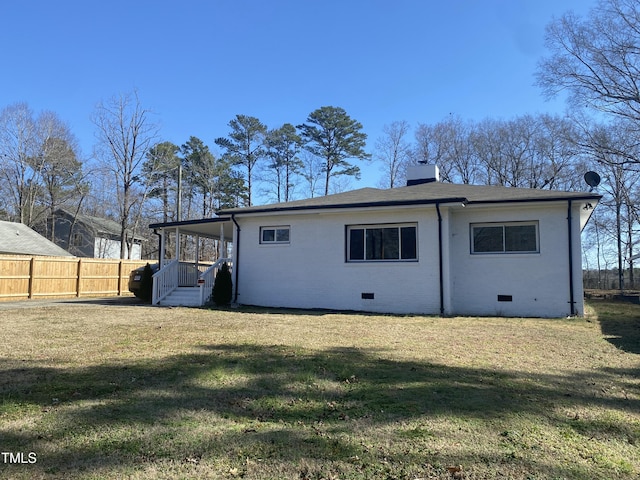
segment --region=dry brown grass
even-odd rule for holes
[[[26,465],[0,464],[0,474],[13,478],[315,478],[451,478],[454,473],[468,479],[494,478],[531,479],[633,478],[640,475],[640,404],[638,306],[594,303],[586,319],[445,318],[240,309],[225,311],[76,302],[68,304],[0,311],[0,451],[37,453],[38,462]],[[462,472],[446,469],[461,464]]]

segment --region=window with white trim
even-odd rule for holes
[[[346,250],[348,262],[402,261],[417,261],[417,224],[383,224],[381,225],[361,225],[347,226]]]
[[[509,222],[507,223],[493,223],[471,224],[471,253],[476,254],[499,253],[539,253],[539,245],[538,222]]]
[[[267,227],[260,227],[260,244],[290,244],[290,226],[272,226]]]

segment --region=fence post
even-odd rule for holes
[[[118,296],[122,296],[122,281],[123,263],[123,259],[119,259],[118,276]]]
[[[82,276],[81,278],[82,272],[82,259],[81,257],[78,259],[77,270],[76,292],[76,297],[80,297],[81,295],[81,284]]]
[[[29,275],[28,296],[29,300],[33,298],[34,281],[35,261],[35,257],[32,256],[30,260]]]

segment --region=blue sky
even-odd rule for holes
[[[570,10],[583,16],[593,5],[595,0],[314,0],[217,0],[149,1],[145,0],[75,1],[26,0],[2,2],[0,9],[0,109],[17,102],[25,102],[37,113],[43,110],[55,111],[77,136],[85,156],[92,154],[95,128],[89,119],[98,101],[137,89],[142,104],[155,112],[154,119],[160,126],[161,139],[181,145],[192,135],[200,138],[215,151],[214,138],[228,134],[228,122],[237,114],[254,115],[269,127],[303,123],[310,112],[324,105],[340,106],[363,125],[370,153],[385,124],[404,119],[411,125],[437,122],[452,114],[468,120],[507,119],[528,113],[563,113],[562,99],[547,103],[534,83],[536,64],[544,54],[544,27],[554,18]],[[352,187],[375,186],[381,175],[376,165],[362,166],[366,174]]]

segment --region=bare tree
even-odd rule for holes
[[[48,229],[47,236],[55,242],[55,220],[56,210],[64,206],[74,209],[76,205],[80,203],[87,190],[86,179],[83,172],[83,163],[80,157],[80,150],[76,139],[67,124],[63,122],[53,112],[45,112],[39,117],[37,122],[41,145],[39,154],[41,158],[41,173],[42,191],[40,200],[45,208],[47,220],[44,230]]]
[[[422,163],[438,165],[441,179],[446,182],[453,182],[449,160],[452,141],[451,137],[451,133],[446,127],[444,121],[433,125],[423,124],[419,124],[415,131],[415,145],[411,152],[412,163]]]
[[[309,198],[313,198],[319,194],[319,186],[323,176],[324,176],[323,167],[324,169],[324,163],[323,159],[312,154],[310,152],[304,151],[302,154],[303,167],[301,175],[305,180],[307,184]]]
[[[637,59],[640,48],[640,4],[635,0],[600,0],[585,19],[570,12],[548,24],[546,34],[546,44],[551,53],[540,62],[537,74],[537,82],[547,97],[553,97],[562,91],[568,92],[571,103],[580,107],[585,106],[619,117],[640,121],[640,64]]]
[[[574,173],[580,158],[574,142],[575,130],[567,119],[546,115],[534,116],[526,115],[509,120],[485,120],[473,128],[469,136],[475,160],[470,163],[480,166],[483,173],[481,179],[482,183],[513,187],[543,189],[561,188],[567,190],[575,189],[578,185],[575,180],[582,177]]]
[[[147,109],[143,108],[136,91],[132,93],[116,96],[105,102],[100,102],[97,106],[92,119],[97,129],[96,134],[97,138],[96,155],[102,162],[105,168],[109,170],[116,180],[116,184],[118,203],[118,218],[121,228],[120,236],[121,240],[121,258],[125,258],[128,240],[127,233],[130,227],[134,227],[133,232],[135,234],[134,215],[134,210],[141,208],[140,198],[133,194],[136,185],[140,185],[142,173],[142,167],[147,153],[152,145],[157,132],[157,127],[149,119],[151,112]]]
[[[26,103],[18,103],[5,108],[0,113],[0,175],[4,181],[1,183],[2,194],[11,213],[10,217],[37,229],[52,239],[52,233],[47,231],[47,218],[61,205],[72,200],[81,194],[82,163],[79,159],[79,149],[75,138],[67,125],[55,113],[46,111],[36,117]]]
[[[393,188],[397,186],[401,175],[410,159],[411,148],[406,138],[410,130],[408,122],[404,121],[395,121],[390,124],[383,126],[383,135],[376,140],[374,158],[378,160],[382,165],[381,169],[384,174],[382,182],[384,188]]]
[[[533,161],[529,168],[531,180],[529,185],[533,188],[571,190],[578,190],[584,188],[581,175],[585,172],[583,158],[575,143],[578,133],[573,122],[566,118],[548,115],[535,116],[535,120],[538,124],[532,147],[534,151]]]
[[[618,286],[622,291],[625,287],[623,272],[628,262],[632,272],[634,251],[637,240],[635,239],[640,221],[637,208],[638,200],[638,186],[639,172],[636,164],[629,164],[613,151],[618,150],[626,150],[626,156],[639,156],[634,129],[624,127],[635,122],[619,120],[610,124],[596,124],[584,132],[579,143],[584,152],[595,161],[594,167],[600,171],[603,180],[599,187],[605,194],[600,203],[597,228],[599,233],[603,234],[615,244],[618,269]],[[629,278],[633,283],[633,273]]]
[[[438,165],[442,181],[447,182],[469,184],[479,181],[473,142],[474,124],[462,120],[458,117],[451,116],[433,125],[419,124],[415,134],[415,146],[411,153],[412,163],[428,163]]]
[[[40,186],[41,169],[37,162],[40,143],[38,137],[37,126],[32,112],[26,103],[17,103],[7,107],[0,112],[0,170],[3,180],[4,197],[9,199],[9,203],[11,218],[32,227],[33,221],[34,207]]]
[[[464,184],[472,184],[478,182],[478,170],[474,155],[473,147],[470,141],[470,136],[473,130],[473,125],[469,122],[465,122],[456,117],[448,120],[449,129],[451,130],[450,139],[451,144],[449,148],[450,156],[448,160],[452,174],[456,180]]]

